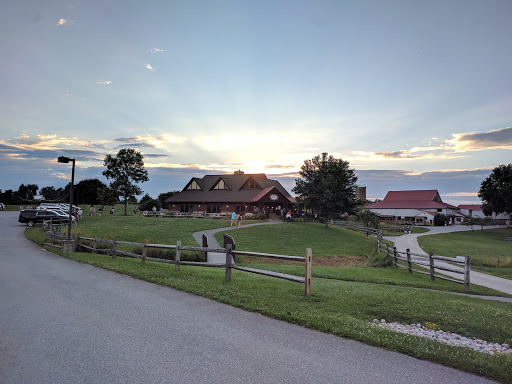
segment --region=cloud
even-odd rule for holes
[[[454,138],[450,140],[447,140],[447,143],[452,146],[454,150],[459,151],[495,149],[512,149],[512,128],[510,127],[495,130],[485,133],[470,133],[452,134]]]
[[[96,83],[98,84],[105,85],[109,85],[113,82],[109,80],[105,80],[101,79],[102,80],[97,80]]]
[[[153,48],[152,50],[151,48],[151,52],[157,54],[155,53],[160,53],[165,51],[162,49],[157,48]]]
[[[140,142],[136,142],[138,143],[132,143],[122,144],[117,146],[116,149],[129,148],[134,148],[132,147],[141,148],[146,147],[155,148],[156,146],[152,144],[148,143]]]
[[[113,141],[122,142],[133,142],[138,140],[138,138],[136,137],[131,137],[129,138],[121,138],[113,139]]]
[[[145,63],[145,68],[153,72],[156,70],[148,63],[146,65]]]
[[[371,155],[374,157],[379,157],[389,159],[403,159],[426,158],[433,157],[434,155],[430,153],[431,154],[421,155],[420,154],[416,155],[412,154],[412,151],[408,150],[399,150],[401,151],[387,152],[376,152]]]
[[[56,24],[58,26],[64,26],[68,24],[68,21],[66,19],[62,18],[60,18]]]

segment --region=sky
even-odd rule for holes
[[[496,166],[512,162],[512,29],[510,0],[351,1],[207,0],[174,1],[88,0],[21,0],[4,2],[0,16],[0,190],[17,189],[21,183],[63,187],[71,180],[71,165],[56,162],[59,155],[76,159],[75,182],[95,177],[105,182],[103,160],[107,154],[115,155],[121,148],[135,148],[143,154],[150,181],[139,186],[153,197],[164,192],[183,189],[192,177],[233,172],[262,173],[279,181],[291,192],[304,161],[325,152],[349,162],[370,199],[383,198],[389,190],[437,189],[444,202],[455,204],[479,203],[479,186]]]

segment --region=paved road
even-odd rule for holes
[[[320,333],[244,311],[200,297],[145,282],[59,257],[43,250],[23,238],[24,226],[17,224],[15,212],[0,212],[0,384],[63,383],[281,383],[430,383],[492,383],[479,377],[356,342]]]
[[[393,241],[398,250],[404,252],[407,248],[413,253],[427,255],[419,245],[417,239],[420,236],[444,233],[471,230],[469,227],[460,225],[453,225],[455,226],[441,227],[431,227],[429,232],[424,233],[398,236],[388,236],[383,238]],[[512,295],[512,281],[510,280],[478,272],[471,270],[470,275],[470,281],[475,284],[483,286],[502,292]],[[462,279],[462,275],[445,271],[441,273],[458,279]],[[436,264],[449,266],[451,268],[457,268],[456,266],[436,261]],[[496,228],[494,226],[485,228]],[[424,262],[426,260],[420,260]]]

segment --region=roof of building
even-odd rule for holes
[[[456,207],[447,203],[443,203],[437,190],[413,190],[409,191],[389,191],[383,201],[367,205],[367,208],[390,209],[411,209],[426,210],[448,208],[456,209]]]
[[[192,178],[182,191],[166,200],[166,202],[175,203],[195,202],[210,203],[252,202],[257,202],[273,190],[277,193],[280,194],[292,204],[295,200],[278,181],[274,180],[268,179],[265,174],[246,174],[238,172],[234,174],[216,175],[207,175],[202,178]],[[214,189],[221,180],[225,184],[225,189]],[[186,189],[195,181],[200,189]],[[244,188],[249,183],[253,183],[253,188],[248,189]]]
[[[481,205],[475,204],[467,204],[465,205],[458,205],[458,208],[461,209],[477,211],[481,211],[482,209]]]

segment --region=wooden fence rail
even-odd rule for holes
[[[392,258],[394,267],[408,269],[409,273],[416,272],[422,274],[429,275],[433,282],[436,278],[464,285],[464,290],[469,293],[470,287],[470,257],[466,256],[457,258],[452,258],[441,256],[436,256],[431,253],[427,255],[413,253],[407,248],[405,252],[399,251],[394,247],[392,248],[386,245],[379,244],[379,251],[385,251],[390,258]],[[436,274],[437,270],[463,275],[461,280],[454,279]],[[436,260],[463,266],[464,269],[453,267],[449,265],[440,265],[435,263]],[[429,272],[413,268],[413,264],[425,267]],[[398,261],[406,262],[408,265],[400,264]]]
[[[111,254],[113,259],[118,255],[141,259],[141,263],[145,263],[146,260],[150,261],[161,262],[175,265],[175,271],[179,270],[181,265],[226,268],[226,281],[231,280],[231,271],[232,269],[284,279],[305,284],[305,296],[311,296],[311,279],[312,251],[308,248],[304,257],[241,251],[235,250],[234,240],[230,236],[224,235],[230,238],[225,244],[225,248],[212,248],[207,246],[207,240],[203,239],[203,247],[198,247],[182,246],[181,241],[177,241],[177,245],[156,244],[131,242],[125,241],[120,241],[116,239],[108,240],[87,237],[79,235],[77,237],[77,251],[83,248],[95,253],[102,253]],[[303,277],[239,266],[235,264],[235,255],[262,257],[292,261],[299,261],[305,263],[305,277]],[[189,251],[204,252],[205,256],[209,252],[226,254],[226,263],[217,263],[217,264],[201,262],[187,261],[181,260],[181,251]],[[161,249],[175,249],[175,260],[146,257],[148,248]],[[121,244],[142,248],[142,255],[131,252],[120,250],[116,247]],[[108,248],[97,248],[102,244],[108,244],[112,246]],[[83,240],[93,242],[92,246],[84,244]]]

